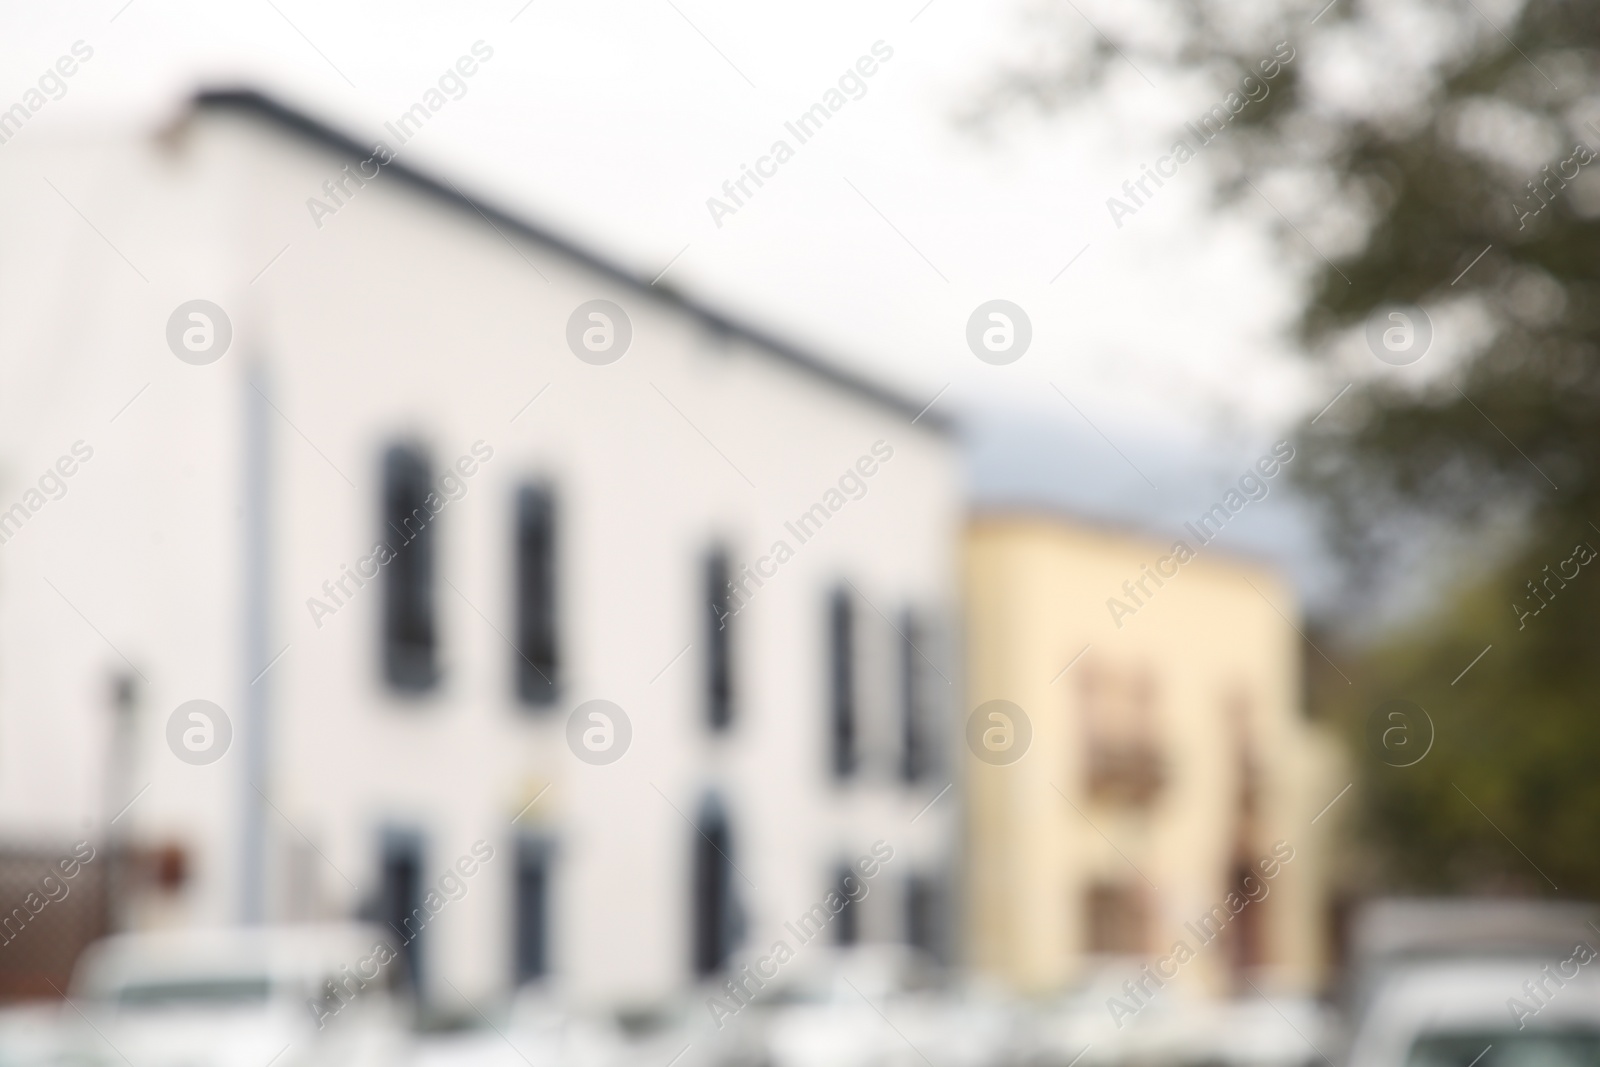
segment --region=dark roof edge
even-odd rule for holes
[[[952,434],[955,426],[949,418],[930,413],[907,398],[868,379],[839,368],[803,350],[695,302],[670,289],[655,288],[621,268],[562,237],[482,200],[468,197],[449,184],[396,160],[385,165],[385,170],[409,185],[488,218],[496,227],[504,227],[580,262],[586,267],[649,296],[679,306],[712,330],[735,335],[822,379],[900,413],[939,433]],[[373,150],[347,135],[259,91],[245,88],[199,90],[192,99],[195,109],[232,110],[253,113],[345,154],[364,158]]]

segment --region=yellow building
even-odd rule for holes
[[[1126,1002],[1136,1010],[1165,983],[1202,996],[1246,990],[1245,977],[1265,991],[1312,991],[1320,982],[1326,939],[1324,845],[1339,808],[1321,813],[1347,783],[1332,741],[1305,720],[1301,687],[1302,635],[1293,593],[1273,568],[1230,555],[1200,539],[1212,530],[1184,529],[1182,547],[1043,514],[995,514],[975,520],[968,541],[968,933],[972,962],[1026,993],[1062,990],[1106,974],[1140,979]]]

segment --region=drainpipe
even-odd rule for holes
[[[267,677],[263,672],[270,662],[269,629],[270,484],[269,480],[270,412],[265,370],[260,361],[252,361],[245,370],[243,593],[244,663],[250,676],[244,679],[241,731],[242,819],[240,842],[240,920],[248,926],[264,921],[266,864],[265,791],[269,787]]]

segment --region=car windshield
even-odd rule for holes
[[[1414,1043],[1406,1061],[1407,1067],[1600,1067],[1600,1030],[1522,1031],[1508,1030],[1465,1033],[1439,1033],[1424,1035]]]
[[[117,994],[118,1005],[125,1008],[164,1008],[171,1007],[236,1008],[266,1003],[270,992],[270,983],[267,978],[258,976],[232,976],[222,977],[140,982],[124,986]]]

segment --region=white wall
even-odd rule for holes
[[[247,363],[258,362],[270,401],[272,650],[289,649],[265,676],[272,717],[268,823],[280,913],[290,852],[305,856],[329,909],[346,914],[376,888],[379,830],[389,824],[421,829],[433,878],[481,837],[499,853],[429,928],[429,965],[471,996],[498,988],[510,971],[511,818],[546,784],[551,788],[516,827],[544,827],[557,842],[555,968],[574,995],[621,1000],[661,995],[688,975],[691,820],[708,788],[722,793],[732,817],[751,948],[763,947],[825,890],[832,864],[886,838],[898,854],[874,886],[868,916],[899,908],[904,876],[946,864],[957,791],[911,823],[949,778],[904,787],[884,768],[841,790],[828,779],[824,601],[835,582],[849,577],[869,602],[856,617],[883,670],[893,670],[892,620],[907,604],[935,614],[946,647],[925,649],[954,684],[954,541],[960,505],[952,444],[906,415],[705,327],[670,301],[626,286],[384,174],[317,229],[304,203],[346,160],[299,136],[240,116],[205,111],[164,141],[92,139],[8,156],[1,291],[0,508],[78,437],[96,448],[62,500],[46,505],[0,552],[0,831],[59,835],[94,815],[108,719],[102,679],[127,656],[144,675],[137,785],[153,784],[119,822],[144,840],[176,838],[194,845],[198,875],[175,914],[180,921],[228,921],[236,914],[242,749],[205,768],[183,765],[167,751],[162,730],[177,703],[202,696],[225,707],[240,738],[246,689],[261,665],[244,663],[242,510]],[[377,538],[381,449],[402,436],[426,442],[437,469],[484,440],[495,452],[436,521],[443,683],[421,700],[396,698],[379,683],[377,582],[316,626],[304,603]],[[560,518],[563,696],[549,712],[520,707],[512,693],[511,494],[528,477],[555,485]],[[736,726],[724,737],[703,725],[701,558],[716,539],[751,563],[781,537],[798,550],[736,619]],[[209,367],[186,366],[167,350],[162,332],[171,309],[194,296],[216,301],[233,318],[233,348]],[[591,697],[618,702],[633,720],[633,747],[616,765],[585,766],[564,745],[566,713]],[[598,368],[575,359],[563,340],[568,314],[595,296],[621,303],[633,321],[633,344],[621,362]],[[807,545],[784,530],[881,439],[894,455]],[[878,740],[889,741],[897,709],[892,686],[863,683]],[[105,636],[104,641],[43,582],[47,576]],[[48,178],[104,235],[104,241],[41,179]]]

